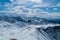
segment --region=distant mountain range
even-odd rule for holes
[[[3,21],[1,20],[11,23],[20,22],[24,22],[25,23],[38,25],[43,24],[47,24],[51,23],[58,24],[56,23],[60,24],[60,19],[49,19],[36,17],[30,17],[26,18],[26,16],[24,19],[22,15],[22,17],[20,16],[10,16],[4,15],[4,16],[0,14],[0,21]]]

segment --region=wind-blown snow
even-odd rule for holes
[[[50,26],[50,27],[53,27],[53,26],[60,26],[56,24],[56,25],[55,24],[47,24],[47,25],[26,25],[26,24],[25,25],[26,25],[26,27],[21,28],[23,24],[20,23],[19,25],[17,25],[18,23],[17,24],[13,23],[12,24],[7,22],[4,22],[4,21],[0,21],[0,40],[5,40],[6,39],[6,40],[10,40],[10,39],[16,38],[17,40],[28,40],[29,39],[29,40],[39,40],[42,39],[42,40],[45,40],[46,39],[46,40],[52,40],[49,38],[49,36],[48,36],[49,35],[42,30],[42,29],[44,29]],[[38,31],[36,28],[41,28],[41,32]],[[45,33],[44,35],[42,33]],[[19,27],[21,25],[21,27]],[[41,32],[43,32],[41,33]]]

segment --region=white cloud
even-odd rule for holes
[[[60,6],[60,3],[59,3],[55,6]]]
[[[42,3],[42,0],[31,0],[32,2],[41,3]]]
[[[46,7],[46,6],[51,6],[49,4],[37,4],[35,5],[35,4],[33,4],[34,6],[31,5],[32,6],[32,8],[27,8],[25,7],[27,5],[21,6],[19,4],[21,2],[22,4],[25,1],[25,4],[26,2],[30,2],[25,0],[23,1],[23,0],[20,1],[19,0],[16,0],[16,1],[12,1],[17,3],[18,2],[18,4],[19,6],[14,6],[15,4],[13,3],[12,4],[6,4],[4,6],[8,7],[6,9],[10,10],[10,11],[3,11],[3,12],[10,12],[10,13],[13,13],[13,12],[20,15],[20,14],[23,14],[23,15],[26,14],[27,16],[30,17],[30,16],[38,16],[38,17],[47,18],[49,19],[49,18],[56,19],[57,18],[58,19],[60,17],[60,13],[48,13],[48,12],[45,12],[41,10],[42,12],[39,12],[39,9],[36,8],[37,10],[33,10],[33,8],[35,8],[35,7]],[[26,10],[29,10],[29,13],[23,13],[23,10],[27,9]],[[22,8],[23,10],[19,9]],[[0,11],[1,13],[2,11]],[[32,11],[34,11],[33,13]],[[56,10],[56,9],[53,9]],[[35,0],[34,0],[35,1]],[[17,1],[17,2],[16,1]],[[31,11],[32,10],[32,11]],[[38,11],[38,12],[37,12]]]
[[[12,2],[15,0],[10,0]]]

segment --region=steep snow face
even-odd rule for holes
[[[23,40],[52,40],[50,37],[54,38],[50,35],[49,37],[48,33],[47,33],[42,29],[47,29],[49,27],[60,26],[60,24],[45,24],[41,25],[40,23],[40,25],[28,24],[24,22],[15,20],[17,22],[12,22],[12,24],[9,20],[9,22],[3,20],[1,21],[0,22],[0,40],[6,40],[4,39],[8,40],[12,39]],[[38,28],[39,30],[37,30]],[[39,28],[40,28],[41,29],[39,29]],[[54,39],[53,38],[53,40],[54,40]]]
[[[51,25],[53,24],[49,25],[51,24],[47,25],[26,25],[25,23],[26,27],[25,26],[22,28],[21,29],[22,25],[24,24],[20,24],[23,22],[20,22],[19,26],[18,24],[19,23],[9,23],[4,21],[0,21],[0,40],[6,40],[4,39],[8,40],[12,39],[23,40],[52,40],[47,33],[42,30],[42,29],[46,29],[44,28],[46,26],[47,27],[51,26],[51,27],[56,25]],[[41,28],[38,32],[37,28]],[[21,27],[20,26],[21,25]],[[42,26],[43,26],[43,27],[42,27]]]

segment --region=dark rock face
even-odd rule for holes
[[[0,20],[7,21],[5,22],[15,23],[16,21],[20,21],[24,22],[24,20],[20,17],[13,17],[3,16],[5,17],[0,17]]]
[[[16,39],[10,39],[13,40],[18,40]]]

